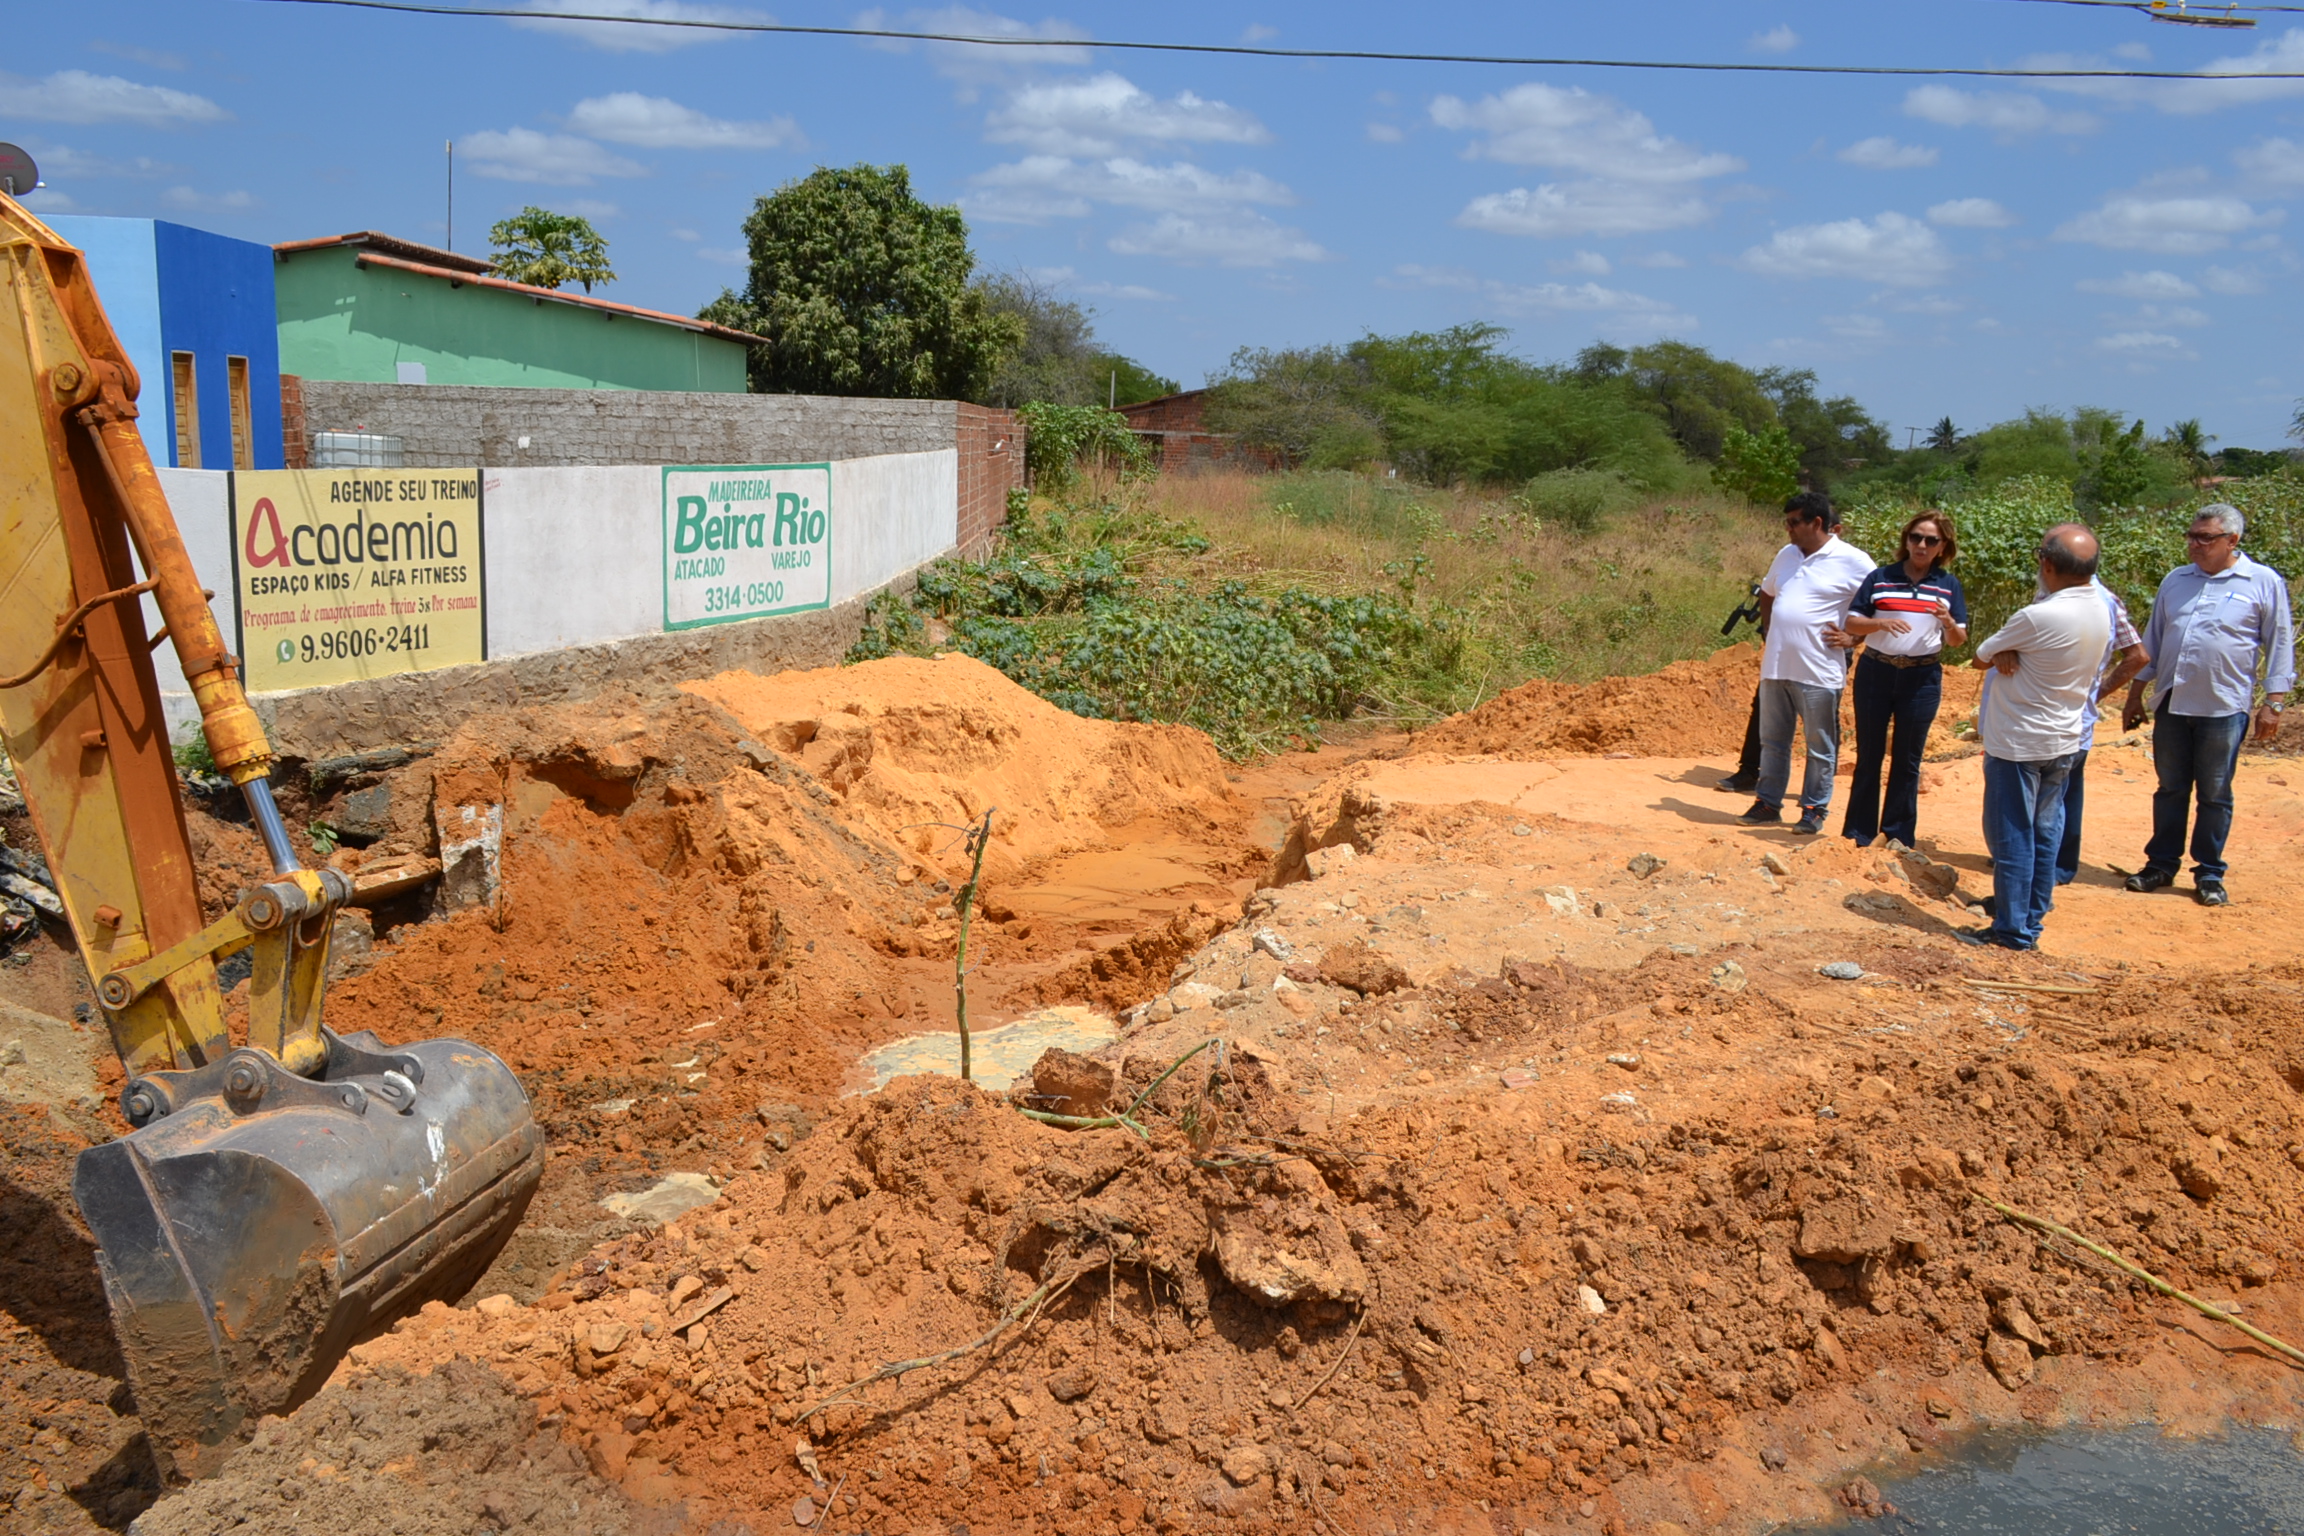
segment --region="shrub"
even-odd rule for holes
[[[1026,461],[1035,487],[1054,495],[1069,490],[1076,481],[1080,462],[1093,454],[1117,466],[1122,479],[1132,479],[1157,469],[1152,444],[1132,430],[1125,417],[1100,405],[1068,406],[1033,401],[1019,408],[1018,414],[1026,430]]]

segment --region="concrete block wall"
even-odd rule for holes
[[[354,383],[305,378],[301,388],[307,431],[362,431],[399,437],[409,469],[475,465],[496,468],[822,462],[954,449],[962,406],[954,402],[675,391],[575,390]]]

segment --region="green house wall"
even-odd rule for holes
[[[428,385],[742,392],[747,388],[744,345],[665,323],[372,265],[358,266],[354,249],[346,247],[296,253],[275,265],[281,372],[321,380],[393,384],[399,363],[423,363]]]

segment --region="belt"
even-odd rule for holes
[[[1887,665],[1900,668],[1937,667],[1942,666],[1940,651],[1922,656],[1909,656],[1881,653],[1867,648],[1864,654],[1865,658],[1878,661]]]

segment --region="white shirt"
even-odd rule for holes
[[[1991,677],[1978,716],[1978,736],[1986,754],[2006,761],[2042,762],[2080,751],[2094,706],[2093,694],[2114,629],[2102,591],[2088,582],[2056,591],[2019,611],[1997,632],[1975,648],[1975,657],[1984,662],[2010,650],[2019,654],[2019,669],[2012,675]]]
[[[1780,550],[1762,583],[1762,591],[1773,599],[1762,661],[1762,679],[1788,681],[1839,690],[1845,681],[1849,652],[1827,648],[1822,637],[1824,628],[1841,624],[1859,587],[1876,566],[1871,558],[1834,534],[1813,554],[1803,556],[1797,546],[1788,543]]]

